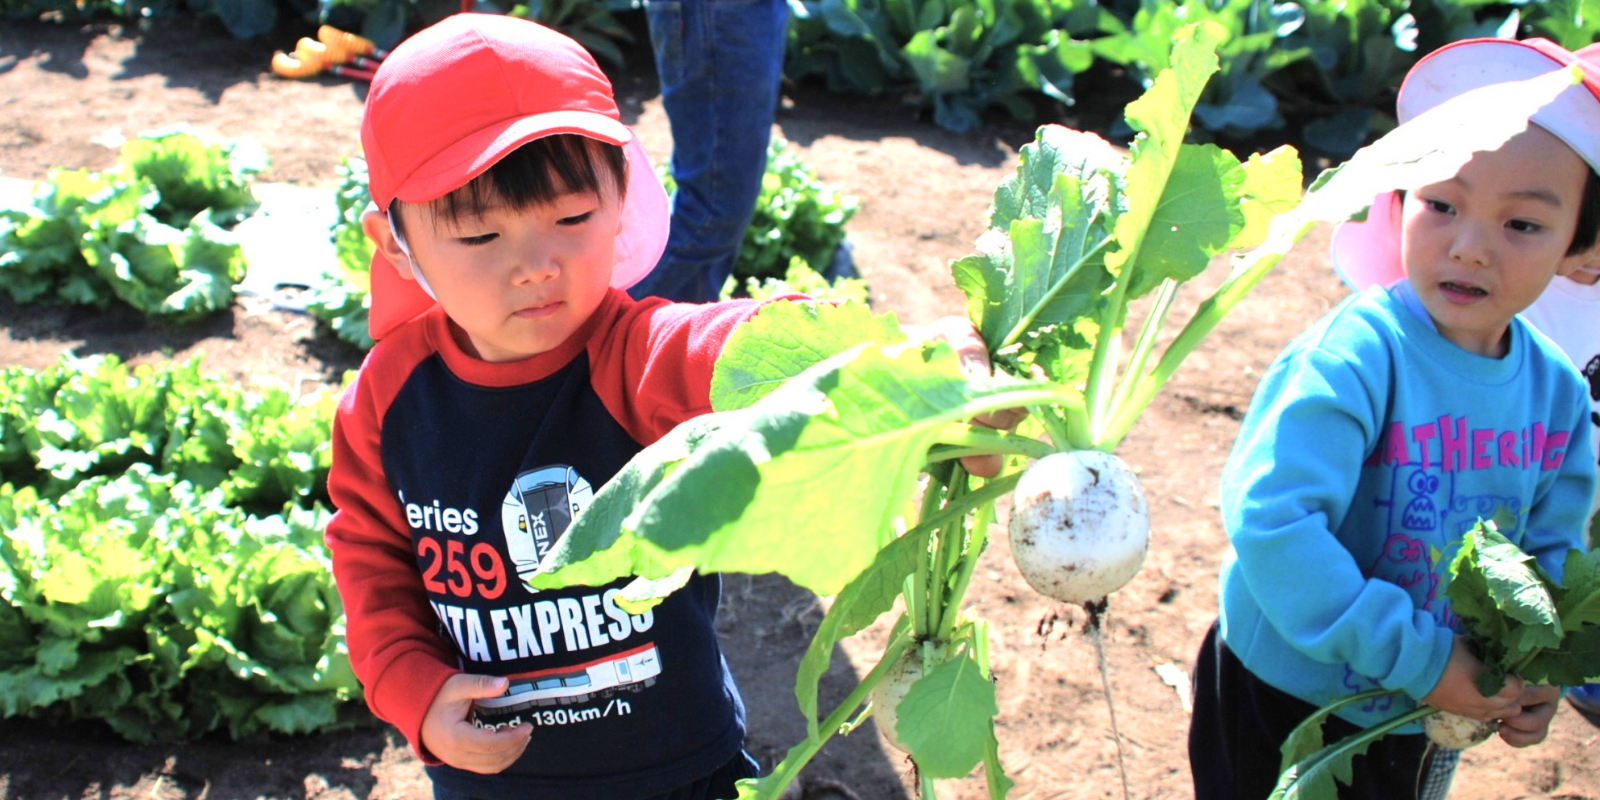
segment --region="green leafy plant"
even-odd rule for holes
[[[1307,120],[1300,132],[1308,145],[1343,158],[1365,144],[1371,131],[1383,132],[1394,126],[1393,94],[1417,58],[1415,20],[1406,15],[1410,0],[1307,0],[1300,4],[1304,12],[1304,24],[1284,38],[1285,46],[1309,49],[1309,57],[1288,66],[1266,82],[1286,112]]]
[[[1531,2],[1523,5],[1522,25],[1529,35],[1539,36],[1553,40],[1567,49],[1575,51],[1600,40],[1600,6],[1592,0],[1544,0],[1544,2]]]
[[[793,10],[785,64],[785,75],[796,80],[819,75],[831,91],[904,97],[932,110],[937,125],[962,132],[976,127],[985,108],[1001,106],[1019,119],[1032,120],[1035,114],[1027,96],[1040,93],[1070,105],[1073,101],[1073,79],[1094,61],[1087,44],[1073,37],[1093,33],[1097,9],[1094,0],[882,0],[801,0],[790,5]]]
[[[868,300],[869,290],[864,279],[840,276],[831,281],[813,269],[800,256],[793,256],[786,274],[780,278],[747,278],[741,288],[740,295],[760,300],[766,300],[791,294],[801,294],[822,302],[859,303],[865,304]],[[721,292],[721,299],[728,299],[735,296],[736,284],[731,276]]]
[[[45,499],[58,497],[89,478],[119,475],[138,463],[206,490],[219,489],[227,503],[263,514],[278,512],[286,505],[305,507],[328,500],[324,483],[331,456],[328,441],[335,398],[325,393],[298,399],[279,386],[247,393],[221,379],[201,375],[197,359],[162,366],[131,369],[112,356],[67,359],[39,372],[14,367],[0,372],[0,481],[36,490]]]
[[[198,362],[130,369],[111,356],[63,360],[47,370],[7,369],[0,373],[0,569],[0,716],[100,720],[130,740],[185,738],[222,730],[237,739],[258,732],[304,733],[343,724],[360,710],[350,702],[361,695],[343,646],[343,615],[320,534],[327,521],[325,479],[330,459],[329,434],[335,397],[327,391],[296,399],[279,387],[250,393],[198,373]]]
[[[241,247],[227,229],[257,209],[247,184],[267,166],[264,150],[246,144],[212,143],[187,132],[151,133],[125,142],[116,168],[101,173],[57,170],[37,190],[32,208],[0,211],[0,285],[19,302],[57,302],[105,307],[117,299],[148,315],[177,323],[191,322],[232,305],[234,285],[245,276]]]
[[[1268,90],[1265,82],[1280,70],[1310,55],[1309,48],[1289,46],[1286,38],[1303,24],[1306,14],[1297,4],[1258,0],[1187,0],[1177,3],[1143,0],[1130,22],[1125,23],[1113,14],[1102,15],[1102,29],[1108,36],[1090,42],[1096,56],[1131,68],[1147,86],[1167,65],[1167,55],[1173,35],[1182,26],[1208,20],[1221,25],[1228,35],[1218,49],[1220,72],[1207,86],[1195,108],[1194,117],[1204,129],[1237,137],[1265,129],[1278,129],[1283,123],[1277,96]]]
[[[642,7],[644,0],[534,0],[528,3],[519,3],[508,10],[510,15],[532,20],[561,31],[580,43],[597,58],[619,68],[624,67],[625,59],[618,43],[633,44],[635,40],[632,34],[615,18],[614,13]]]
[[[368,331],[370,307],[370,265],[375,248],[361,227],[361,216],[371,201],[365,160],[359,157],[347,157],[337,166],[338,185],[335,191],[335,204],[338,215],[331,229],[330,237],[334,245],[337,262],[334,270],[326,272],[324,281],[315,287],[306,305],[306,311],[340,339],[364,350],[370,349],[374,343]]]
[[[1478,678],[1478,690],[1488,697],[1500,691],[1508,675],[1517,675],[1532,683],[1572,686],[1600,679],[1600,552],[1568,551],[1563,567],[1564,585],[1551,579],[1532,558],[1499,532],[1495,522],[1481,520],[1465,536],[1449,567],[1450,580],[1445,592],[1470,644],[1490,669]],[[1425,705],[1334,743],[1324,745],[1322,726],[1328,716],[1347,705],[1401,693],[1376,689],[1324,707],[1295,729],[1283,746],[1282,777],[1271,799],[1335,797],[1337,778],[1350,775],[1350,761],[1383,735],[1442,714]]]

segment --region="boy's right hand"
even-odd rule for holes
[[[498,773],[515,762],[526,748],[532,731],[531,724],[493,730],[478,727],[471,722],[471,710],[474,699],[495,697],[504,693],[508,683],[506,678],[462,673],[450,677],[435,696],[424,717],[421,732],[422,746],[443,762],[459,769],[485,774]]]
[[[1499,720],[1520,715],[1524,683],[1521,678],[1511,675],[1498,693],[1491,697],[1484,697],[1476,687],[1475,679],[1489,668],[1474,655],[1463,637],[1456,636],[1444,673],[1432,691],[1421,701],[1438,710],[1450,712],[1481,721]]]

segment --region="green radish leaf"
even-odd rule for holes
[[[1226,246],[1231,249],[1252,247],[1260,243],[1267,236],[1272,218],[1293,209],[1300,202],[1303,192],[1303,166],[1295,150],[1286,146],[1277,148],[1265,154],[1253,153],[1243,164],[1245,179],[1239,203],[1247,223]]]
[[[954,281],[968,296],[968,314],[993,351],[1017,339],[1024,325],[1029,329],[1080,318],[1099,304],[1099,297],[1112,283],[1100,253],[1119,211],[1116,184],[1126,158],[1099,136],[1048,124],[1039,128],[1034,142],[1021,148],[1016,172],[996,189],[990,220],[991,231],[977,241],[978,254],[958,260],[952,266]]]
[[[1558,612],[1564,626],[1574,630],[1583,625],[1600,626],[1600,548],[1586,552],[1574,549],[1569,551],[1565,559],[1562,582],[1564,587],[1557,602]],[[1600,670],[1600,663],[1595,667]]]
[[[1452,612],[1467,622],[1472,633],[1482,640],[1493,642],[1504,641],[1509,634],[1509,620],[1502,614],[1489,591],[1487,577],[1476,564],[1479,541],[1470,536],[1465,538],[1450,566],[1451,579],[1446,589],[1446,596],[1450,599]]]
[[[1531,682],[1565,686],[1576,686],[1588,683],[1600,682],[1600,625],[1590,624],[1569,633],[1558,648],[1544,650],[1522,670],[1522,678]]]
[[[1339,800],[1337,783],[1349,784],[1353,776],[1353,758],[1364,754],[1376,737],[1368,738],[1358,734],[1321,749],[1285,770],[1269,800]]]
[[[778,573],[820,595],[834,595],[866,568],[894,535],[895,521],[906,515],[927,453],[945,426],[993,409],[1059,400],[1064,390],[1003,377],[967,379],[952,348],[942,345],[863,345],[817,364],[748,408],[711,414],[686,423],[634,457],[575,520],[529,583],[535,588],[602,584],[626,575],[656,579],[687,565],[704,571]],[[795,503],[795,497],[828,496],[828,503]]]
[[[874,316],[865,305],[778,301],[767,305],[730,335],[715,365],[710,391],[713,408],[722,412],[747,407],[808,367],[862,343],[895,344],[906,340],[893,313]]]
[[[847,585],[835,599],[813,637],[799,665],[795,686],[795,694],[807,726],[808,736],[817,736],[818,696],[819,681],[829,666],[834,645],[872,624],[881,614],[891,609],[903,588],[906,576],[915,572],[919,552],[928,548],[928,534],[909,533],[895,540],[879,552],[870,566]]]
[[[1185,281],[1203,272],[1212,256],[1226,248],[1246,226],[1245,212],[1240,200],[1246,177],[1243,166],[1231,153],[1213,145],[1185,145],[1179,149],[1145,236],[1138,263],[1128,290],[1129,297],[1139,297],[1151,291],[1163,280]]]
[[[1120,178],[1126,167],[1126,156],[1098,135],[1059,126],[1048,125],[1039,127],[1034,141],[1020,149],[1016,172],[1002,181],[995,191],[989,222],[989,228],[1004,230],[1016,219],[1046,219],[1061,206],[1057,183],[1060,177],[1069,177],[1084,185],[1084,190],[1079,196],[1091,213],[1107,213],[1112,199],[1112,181]],[[1061,220],[1059,226],[1066,227],[1083,223]]]
[[[1482,570],[1490,595],[1497,607],[1509,618],[1526,626],[1515,637],[1521,646],[1513,649],[1514,654],[1525,652],[1534,647],[1553,647],[1559,645],[1563,632],[1553,598],[1544,581],[1534,568],[1534,559],[1492,528],[1479,524],[1466,537],[1475,541],[1478,555],[1477,566]]]
[[[988,738],[992,735],[989,723],[998,712],[994,684],[983,676],[979,665],[968,653],[931,666],[911,687],[898,706],[896,735],[911,753],[921,773],[931,778],[958,778],[967,775],[983,757]]]
[[[1359,733],[1332,745],[1325,745],[1322,729],[1327,719],[1340,709],[1381,697],[1402,694],[1393,690],[1374,690],[1342,698],[1319,709],[1293,729],[1280,749],[1282,754],[1280,779],[1269,799],[1300,798],[1304,800],[1337,800],[1336,780],[1348,785],[1352,777],[1351,758],[1365,752],[1371,741],[1381,737],[1382,733],[1368,738]]]
[[[1125,115],[1129,125],[1139,133],[1130,148],[1131,165],[1127,171],[1124,193],[1128,200],[1128,210],[1117,218],[1115,228],[1116,248],[1106,256],[1106,267],[1125,282],[1135,278],[1124,273],[1139,264],[1141,250],[1180,155],[1192,110],[1208,80],[1219,69],[1215,49],[1226,37],[1225,29],[1215,23],[1206,22],[1180,29],[1171,52],[1171,68],[1162,71],[1147,92],[1126,107]],[[1152,288],[1158,281],[1137,281]]]
[[[615,598],[618,606],[629,614],[638,615],[653,607],[672,593],[686,585],[694,573],[693,567],[682,567],[662,578],[656,579],[636,578],[624,587]]]

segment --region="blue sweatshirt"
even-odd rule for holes
[[[1231,547],[1221,570],[1220,626],[1222,638],[1248,668],[1265,682],[1317,706],[1376,687],[1403,690],[1410,700],[1382,699],[1339,713],[1363,728],[1400,715],[1433,689],[1445,669],[1457,624],[1442,590],[1449,563],[1467,530],[1502,507],[1519,515],[1522,526],[1506,534],[1558,580],[1567,550],[1582,547],[1582,532],[1595,481],[1586,391],[1576,371],[1551,342],[1517,317],[1511,324],[1509,352],[1501,359],[1478,356],[1449,343],[1404,303],[1410,287],[1403,282],[1390,289],[1375,287],[1345,301],[1287,347],[1260,381],[1221,479],[1222,512]]]

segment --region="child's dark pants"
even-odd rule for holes
[[[1294,727],[1317,710],[1314,706],[1266,684],[1249,671],[1221,640],[1214,622],[1202,643],[1194,673],[1194,707],[1187,745],[1197,800],[1266,800],[1278,781],[1281,758],[1280,747]],[[1364,755],[1355,757],[1352,786],[1338,786],[1340,800],[1416,800],[1428,753],[1428,743],[1424,735],[1388,735],[1372,743]],[[1324,742],[1333,743],[1360,730],[1337,717],[1329,717],[1324,727]]]

